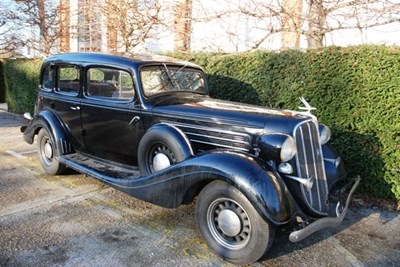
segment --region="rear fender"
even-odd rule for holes
[[[43,110],[34,116],[34,117],[27,126],[23,128],[23,135],[24,139],[27,143],[32,144],[34,140],[34,136],[38,133],[41,128],[47,129],[51,134],[53,139],[53,143],[56,145],[57,157],[62,155],[69,154],[74,152],[72,145],[69,140],[64,126],[55,114],[50,110]]]

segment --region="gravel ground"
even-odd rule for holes
[[[211,252],[198,233],[194,217],[194,205],[182,206],[176,209],[165,209],[136,199],[109,187],[89,177],[71,171],[65,176],[47,176],[40,166],[36,153],[36,147],[23,142],[19,127],[25,121],[18,116],[0,110],[0,266],[232,266]],[[278,231],[275,242],[266,259],[252,266],[400,266],[400,213],[381,209],[363,208],[353,204],[344,223],[337,229],[328,229],[315,234],[300,243],[289,243],[288,238],[289,231]]]

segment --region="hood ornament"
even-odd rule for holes
[[[307,114],[311,115],[311,111],[314,110],[316,110],[316,108],[311,106],[305,99],[304,97],[301,97],[299,98],[302,103],[303,103],[304,107],[301,107],[300,105],[299,109],[303,111],[306,115]]]

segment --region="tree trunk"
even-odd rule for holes
[[[192,0],[177,0],[175,5],[174,24],[174,50],[179,51],[190,52],[191,27],[191,10]]]
[[[116,27],[116,25],[118,22],[116,14],[112,12],[109,12],[107,15],[107,48],[109,52],[116,52],[118,48],[118,33]]]
[[[59,39],[58,48],[59,52],[69,52],[70,50],[70,1],[68,0],[60,0],[58,15],[59,25]]]
[[[307,48],[318,48],[323,46],[323,41],[325,33],[324,28],[326,21],[326,13],[323,6],[323,0],[310,0],[309,5],[309,10],[307,15],[308,29],[306,34],[307,42]]]
[[[46,18],[45,5],[45,1],[43,0],[37,0],[38,13],[39,17],[39,21],[40,39],[40,49],[42,53],[42,54],[47,55],[50,53],[50,49],[48,37],[48,33],[46,29]]]
[[[281,45],[282,49],[291,48],[299,48],[300,42],[300,33],[302,25],[302,18],[303,0],[284,0],[282,4],[282,24],[281,41]]]

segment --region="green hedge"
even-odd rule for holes
[[[303,96],[317,109],[315,113],[321,121],[330,127],[333,134],[332,141],[344,160],[350,177],[358,175],[364,178],[359,192],[374,196],[400,200],[400,47],[360,46],[344,48],[331,47],[303,52],[299,51],[287,51],[278,53],[261,51],[228,55],[222,54],[171,54],[172,56],[197,63],[205,69],[213,97],[271,107],[295,109],[300,105],[299,97]],[[7,100],[10,110],[17,113],[32,111],[37,92],[38,77],[41,60],[28,61],[24,60],[8,60],[4,66],[7,89]]]
[[[306,51],[287,51],[278,53],[261,51],[229,55],[219,54],[171,54],[172,56],[191,61],[201,65],[207,73],[212,97],[279,108],[297,109],[300,104],[299,97],[303,96],[318,109],[314,112],[320,121],[331,127],[333,135],[332,141],[344,160],[350,177],[358,175],[364,178],[359,192],[379,197],[400,199],[400,47],[360,46],[344,48],[332,47]]]
[[[22,114],[25,112],[29,112],[33,114],[35,99],[36,101],[40,69],[42,61],[41,59],[30,60],[26,59],[12,59],[6,61],[4,65],[4,72],[7,91],[6,94],[6,99],[9,111],[12,112]]]
[[[0,103],[2,103],[6,102],[6,90],[4,78],[3,65],[3,61],[0,60]]]

